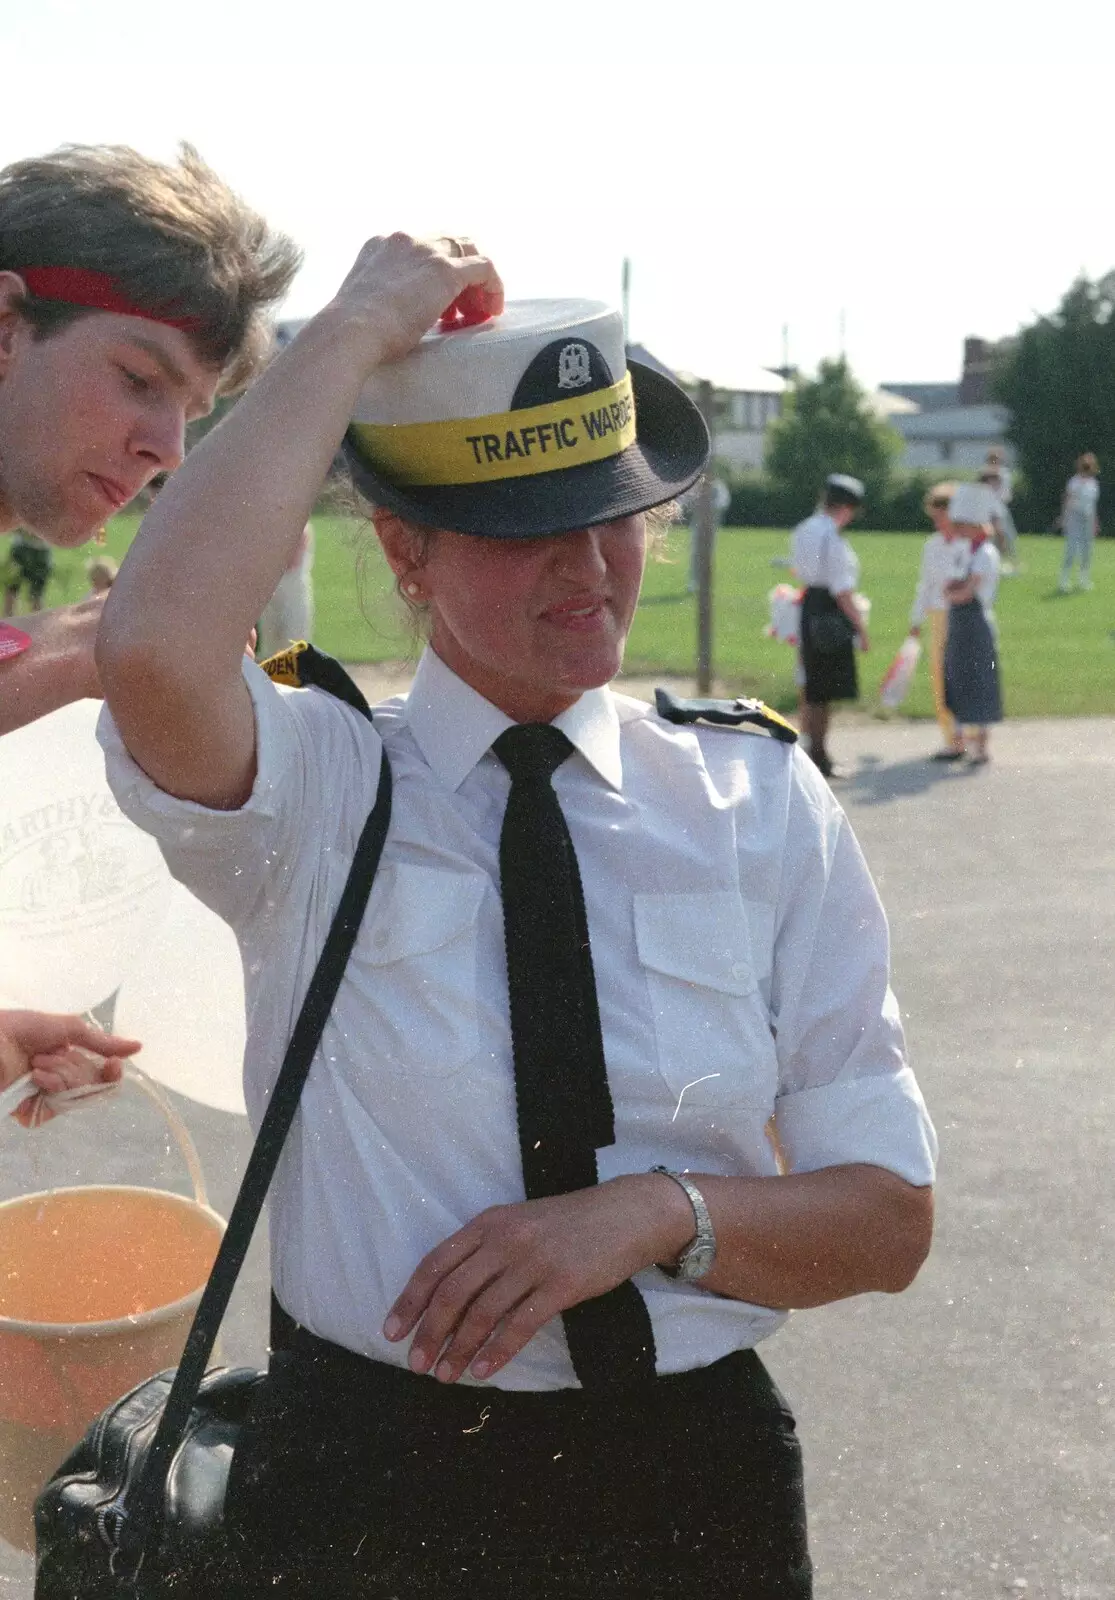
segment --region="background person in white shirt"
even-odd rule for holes
[[[1078,588],[1089,591],[1092,587],[1090,573],[1093,547],[1098,528],[1099,466],[1096,456],[1089,451],[1078,457],[1075,474],[1068,480],[1062,501],[1061,522],[1065,543],[1059,586],[1061,594],[1070,592],[1073,565],[1078,567]]]
[[[1021,570],[1018,560],[1017,542],[1018,536],[1011,508],[1013,497],[1013,472],[1006,462],[1005,452],[998,447],[992,447],[987,453],[985,460],[986,468],[995,475],[994,485],[1000,504],[999,526],[1004,542],[1004,554],[1010,564],[1009,570],[1005,564],[1002,572],[1007,575],[1008,571],[1017,572]]]
[[[625,358],[620,314],[582,301],[506,306],[493,265],[450,239],[425,246],[398,235],[368,242],[343,287],[176,475],[143,525],[108,602],[99,653],[108,706],[101,726],[111,783],[125,812],[158,837],[173,871],[234,926],[244,955],[249,1025],[245,1071],[249,1116],[257,1123],[388,755],[396,794],[382,867],[270,1197],[275,1294],[297,1326],[275,1361],[234,1464],[228,1515],[244,1565],[227,1595],[559,1600],[571,1595],[804,1600],[811,1592],[794,1426],[752,1348],[790,1308],[908,1284],[929,1245],[934,1144],[889,987],[886,923],[855,840],[830,791],[793,745],[726,728],[683,726],[606,687],[619,668],[646,558],[645,511],[683,491],[705,466],[708,433],[681,390]],[[552,778],[580,869],[615,1140],[597,1139],[598,1183],[526,1200],[502,858],[510,779],[498,749],[522,733],[571,746]],[[430,638],[411,691],[368,717],[316,689],[281,690],[241,655],[243,636],[276,579],[343,437],[403,597],[424,615]],[[652,1372],[627,1387],[579,1382],[561,1316],[631,1284],[650,1316]],[[671,1276],[701,1235],[689,1195],[659,1164],[688,1170],[708,1205],[716,1250],[689,1279]],[[468,289],[497,320],[470,331],[423,334]],[[766,1124],[775,1115],[790,1171],[781,1176]],[[208,641],[205,673],[189,666],[200,630]],[[592,437],[582,423],[606,413],[618,425]]]
[[[799,650],[801,685],[800,720],[812,759],[826,778],[837,775],[827,745],[832,702],[859,698],[855,647],[867,651],[869,644],[866,626],[854,596],[859,576],[859,559],[842,533],[862,507],[865,491],[861,481],[845,474],[833,474],[827,479],[820,507],[793,531],[790,557],[796,577],[805,589],[802,601]]]
[[[956,573],[957,535],[948,514],[954,486],[948,482],[934,486],[923,503],[935,531],[926,541],[923,549],[917,589],[911,612],[910,635],[919,637],[926,620],[930,626],[929,666],[936,718],[942,734],[942,747],[930,758],[937,761],[955,761],[964,756],[963,738],[946,703],[944,661],[948,624],[948,604],[944,586]]]
[[[1006,530],[1007,512],[1001,497],[1001,476],[998,468],[986,464],[980,471],[977,482],[988,491],[991,497],[988,507],[987,522],[1001,559],[1001,575],[1014,575],[1014,562],[1008,559],[1010,548]]]
[[[988,763],[989,726],[1003,719],[997,626],[993,609],[999,582],[1000,556],[992,541],[988,510],[990,491],[982,484],[961,484],[955,487],[948,512],[956,535],[957,571],[944,587],[950,612],[945,657],[946,703],[963,732],[965,750],[974,766]]]

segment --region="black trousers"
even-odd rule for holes
[[[356,1356],[300,1330],[273,1364],[233,1463],[226,1511],[233,1565],[221,1592],[238,1600],[356,1600],[645,1600],[684,1595],[687,1600],[807,1600],[812,1593],[799,1450],[792,1416],[755,1352],[739,1352],[711,1366],[624,1391],[525,1394],[452,1387]]]

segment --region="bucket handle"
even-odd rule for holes
[[[169,1126],[184,1160],[198,1205],[209,1209],[208,1195],[197,1149],[184,1121],[152,1078],[131,1062],[123,1067],[123,1080],[131,1081],[155,1103]],[[90,1101],[115,1091],[117,1084],[93,1084],[41,1097],[38,1103],[41,1108],[59,1111],[74,1109],[83,1101]],[[32,1074],[28,1073],[18,1078],[5,1090],[0,1092],[0,1118],[16,1109],[28,1096],[28,1090],[33,1088]]]

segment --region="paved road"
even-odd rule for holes
[[[1111,1600],[1115,1596],[1112,1425],[1115,1354],[1111,1245],[1115,1221],[1112,956],[1115,951],[1115,721],[1008,724],[995,735],[993,765],[977,772],[927,764],[932,729],[864,721],[840,725],[832,744],[851,773],[840,788],[892,915],[896,976],[914,1061],[936,1117],[943,1146],[937,1243],[917,1285],[901,1298],[873,1297],[796,1316],[764,1353],[799,1414],[806,1449],[818,1600],[975,1600],[1005,1594],[1039,1600]],[[242,1123],[185,1104],[221,1209],[227,1209],[246,1146]],[[261,1352],[266,1279],[257,1253],[224,1338],[227,1358],[256,1360]],[[119,1177],[172,1177],[175,1164],[164,1151],[152,1173],[151,1155],[162,1135],[145,1121],[120,1157]],[[0,1547],[0,1598],[22,1600],[30,1594],[28,1561]],[[92,1174],[99,1160],[89,1123],[74,1117],[68,1137]],[[20,1156],[0,1162],[4,1190],[31,1185]]]

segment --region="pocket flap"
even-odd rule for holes
[[[640,963],[664,975],[733,995],[746,995],[758,987],[751,957],[746,914],[741,896],[735,890],[698,894],[636,894],[634,898],[635,933]]]
[[[373,965],[381,965],[435,951],[460,936],[475,922],[488,881],[480,874],[462,874],[395,862],[386,867],[373,893],[370,919],[361,943],[361,955]]]

